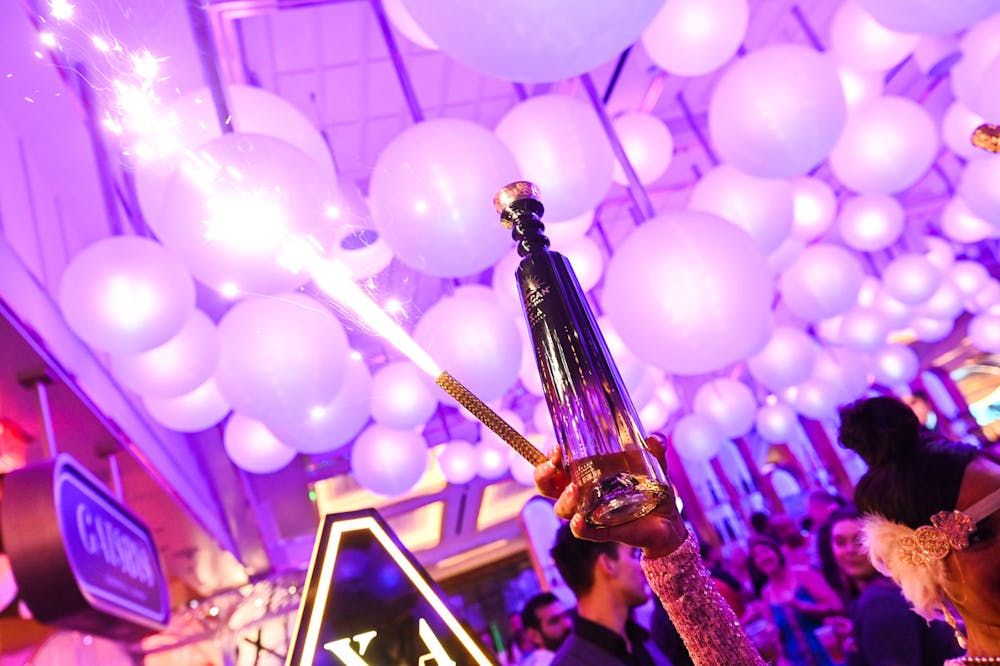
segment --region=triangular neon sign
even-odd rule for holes
[[[315,545],[292,644],[286,666],[371,666],[389,664],[408,666],[496,666],[446,606],[436,586],[375,510],[325,515]]]

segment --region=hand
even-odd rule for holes
[[[675,499],[672,490],[654,511],[644,517],[616,527],[597,527],[587,524],[582,514],[577,513],[578,499],[578,487],[569,481],[562,466],[560,448],[556,447],[548,460],[536,467],[534,477],[539,493],[556,500],[555,511],[558,516],[570,521],[572,532],[579,538],[594,541],[613,541],[642,548],[647,557],[654,558],[669,554],[682,544],[687,536],[687,531],[676,507]],[[651,436],[646,442],[649,449],[662,463],[665,444],[659,437]]]

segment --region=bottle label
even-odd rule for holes
[[[540,322],[545,317],[545,313],[542,307],[545,297],[551,293],[551,286],[547,283],[543,281],[526,281],[525,287],[522,296],[526,311],[529,325],[533,326]]]

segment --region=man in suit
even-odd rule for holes
[[[650,594],[640,563],[640,550],[623,544],[609,542],[599,543],[577,539],[566,524],[559,529],[551,554],[560,574],[577,598],[578,604],[573,630],[555,655],[550,666],[664,666],[670,663],[649,640],[649,633],[631,619],[633,609],[646,602]]]

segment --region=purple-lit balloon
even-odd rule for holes
[[[798,416],[792,408],[782,403],[777,403],[763,406],[758,410],[755,420],[755,431],[765,442],[774,443],[783,443],[791,441],[796,435],[799,427]]]
[[[951,70],[951,86],[956,98],[972,111],[986,117],[988,109],[983,108],[981,96],[985,88],[990,87],[991,81],[988,77],[1000,53],[1000,42],[995,38],[1000,27],[1000,13],[996,13],[989,18],[978,23],[963,35],[960,42],[962,57]],[[1000,12],[999,7],[994,7],[992,12]],[[997,0],[990,0],[990,4],[997,5]]]
[[[955,262],[948,270],[948,275],[950,279],[965,297],[973,295],[982,289],[990,278],[990,273],[982,263],[970,260],[961,260]]]
[[[910,325],[917,339],[924,342],[937,342],[947,337],[954,328],[954,320],[940,320],[923,317],[916,317],[911,321]]]
[[[590,291],[599,283],[603,275],[605,263],[604,255],[596,243],[587,236],[570,243],[565,244],[559,251],[565,256],[572,266],[581,288],[585,292]]]
[[[825,419],[834,417],[839,401],[838,389],[831,382],[817,378],[810,378],[788,390],[793,407],[801,414],[812,419]]]
[[[817,357],[812,373],[811,378],[824,382],[833,388],[837,402],[842,403],[850,402],[860,396],[870,385],[868,376],[870,363],[870,355],[857,350],[834,346],[823,349]]]
[[[745,0],[671,0],[664,3],[657,14],[642,33],[641,41],[651,60],[669,73],[684,76],[699,76],[716,70],[732,58],[743,41],[747,30],[749,18],[749,3]]]
[[[814,338],[797,328],[778,325],[764,348],[748,360],[748,368],[752,376],[763,385],[773,391],[782,389],[804,380],[810,375],[819,347]]]
[[[694,413],[710,418],[715,422],[723,436],[730,438],[743,436],[752,429],[757,407],[757,402],[751,390],[744,383],[728,378],[720,378],[705,383],[697,391],[694,398]]]
[[[72,330],[93,348],[113,353],[133,353],[149,350],[165,343],[181,331],[195,307],[195,287],[190,275],[181,262],[173,253],[154,241],[133,236],[121,236],[103,239],[87,247],[70,261],[61,277],[58,299],[64,317]]]
[[[709,128],[713,144],[723,160],[753,176],[779,178],[802,175],[825,159],[837,140],[846,119],[846,104],[841,83],[831,61],[813,49],[799,45],[783,44],[761,48],[730,64],[719,80],[709,105]]]
[[[706,461],[716,456],[720,450],[726,439],[719,427],[711,418],[696,414],[690,414],[681,418],[675,425],[671,438],[671,443],[680,457],[688,461]]]
[[[969,322],[968,331],[969,338],[973,345],[980,350],[987,353],[1000,353],[1000,315],[989,313],[979,313]]]
[[[633,168],[640,183],[649,184],[659,179],[666,171],[673,157],[674,144],[672,135],[666,125],[658,118],[648,113],[630,112],[615,118],[613,122],[614,129],[630,163]],[[612,177],[615,182],[622,185],[629,185],[623,168],[616,158],[613,166]]]
[[[889,328],[882,315],[877,309],[866,307],[855,307],[842,316],[838,338],[840,343],[846,347],[862,351],[873,351],[884,345]]]
[[[482,441],[476,447],[476,471],[478,476],[488,481],[496,481],[507,473],[510,467],[510,448],[504,444],[493,441]]]
[[[610,143],[594,109],[581,99],[559,94],[549,94],[530,98],[516,105],[501,118],[496,127],[496,135],[510,150],[516,160],[522,177],[540,187],[547,218],[554,220],[567,220],[594,208],[603,200],[611,187],[614,158]]]
[[[618,55],[636,40],[655,15],[663,0],[640,0],[623,5],[615,3],[581,3],[570,0],[551,0],[544,2],[529,0],[482,0],[475,2],[460,0],[403,0],[403,4],[416,22],[439,47],[441,51],[473,70],[499,79],[527,83],[542,83],[570,78],[591,70]]]
[[[995,306],[1000,305],[1000,281],[990,278],[977,293],[967,298],[965,304],[966,308],[970,313],[977,314],[989,310]]]
[[[966,159],[976,159],[989,155],[989,153],[973,145],[970,139],[975,129],[986,121],[982,116],[972,111],[961,102],[956,100],[947,108],[941,121],[941,135],[946,146],[956,154]]]
[[[913,52],[919,40],[917,35],[894,32],[881,24],[852,0],[845,0],[834,14],[830,30],[830,44],[832,52],[837,61],[855,70],[881,72],[892,68]]]
[[[929,299],[939,287],[943,278],[941,270],[935,266],[922,255],[911,253],[897,256],[884,268],[882,278],[885,291],[894,298],[907,305],[917,305],[923,303]]]
[[[902,233],[905,225],[905,217],[903,207],[895,197],[877,194],[869,194],[851,198],[844,202],[838,220],[839,232],[845,244],[854,249],[864,252],[871,252],[884,249],[896,242]]]
[[[402,430],[416,427],[423,424],[432,416],[438,405],[438,393],[433,391],[425,380],[424,373],[411,362],[405,360],[391,363],[377,370],[372,378],[371,395],[371,413],[376,422],[388,427]]]
[[[942,3],[937,0],[858,0],[858,4],[870,13],[880,23],[890,29],[903,32],[938,34],[950,34],[969,27],[1000,9],[999,0],[958,0]]]
[[[876,382],[885,386],[893,386],[909,383],[915,379],[920,367],[920,362],[915,352],[908,346],[896,343],[886,345],[876,352],[873,359],[873,370]]]
[[[837,210],[837,198],[829,184],[817,178],[807,177],[797,177],[790,181],[793,200],[793,226],[790,234],[795,238],[807,242],[823,235],[835,221]]]
[[[942,320],[952,321],[961,314],[964,308],[964,295],[957,285],[952,282],[948,277],[944,276],[940,284],[931,297],[915,309],[915,314],[920,317]]]
[[[380,154],[374,167],[369,190],[372,215],[377,230],[403,263],[421,272],[438,277],[459,277],[480,272],[493,265],[512,245],[509,233],[498,222],[492,202],[498,188],[518,178],[519,170],[510,152],[492,132],[470,121],[454,119],[436,119],[415,124],[394,137]]]
[[[429,452],[422,436],[414,430],[395,430],[373,423],[360,434],[351,449],[351,473],[359,485],[375,493],[391,497],[403,494],[412,488],[425,473],[430,459]]]
[[[940,221],[941,231],[947,238],[960,243],[977,243],[985,239],[994,237],[1000,232],[1000,228],[986,221],[972,211],[961,196],[956,195],[946,203],[941,212]]]
[[[557,249],[586,235],[588,231],[593,225],[595,217],[595,210],[589,210],[568,220],[560,221],[546,217],[545,224],[545,234],[550,239],[553,248]]]
[[[688,207],[692,210],[714,214],[735,224],[747,232],[757,243],[763,252],[767,253],[777,248],[787,237],[792,226],[793,214],[793,199],[791,186],[785,180],[767,179],[750,176],[731,166],[723,164],[710,170],[699,179],[693,188]]]
[[[412,42],[426,49],[434,51],[438,50],[438,46],[415,21],[401,0],[382,0],[382,5],[389,20],[396,29]]]
[[[847,104],[848,111],[851,112],[873,100],[881,97],[884,91],[884,76],[881,72],[861,71],[848,68],[841,64],[837,64],[837,71],[844,93]]]
[[[261,422],[239,413],[234,413],[227,422],[223,434],[224,448],[229,458],[238,467],[253,474],[270,474],[287,466],[297,456],[295,449],[283,443]]]
[[[287,295],[281,297],[248,299],[238,303],[223,316],[218,325],[221,353],[216,378],[220,391],[238,412],[268,423],[281,423],[301,420],[314,408],[322,408],[334,398],[343,381],[348,349],[346,335],[341,324],[318,303],[302,295]]]
[[[179,396],[166,398],[149,396],[142,399],[146,409],[155,421],[168,428],[181,432],[199,432],[209,428],[222,421],[231,410],[231,406],[221,395],[214,379],[210,379],[189,393]]]
[[[911,99],[895,96],[884,96],[855,109],[849,114],[843,132],[829,156],[829,164],[837,179],[852,190],[866,194],[892,194],[912,186],[923,176],[933,163],[938,151],[937,130],[928,112],[919,104]]]
[[[808,321],[814,321],[834,316],[845,312],[854,305],[862,282],[863,272],[862,266],[854,254],[839,246],[821,243],[807,247],[781,277],[779,283],[783,302],[792,313]]]
[[[322,453],[336,449],[350,442],[368,422],[372,404],[372,377],[364,361],[360,358],[349,358],[343,377],[343,381],[332,401],[322,406],[313,408],[306,417],[294,422],[287,423],[269,424],[269,429],[283,442],[293,447],[300,453],[309,454]]]
[[[469,482],[476,477],[478,460],[477,449],[473,444],[460,440],[455,440],[444,445],[442,450],[438,457],[438,463],[442,473],[447,481],[452,484],[463,485]]]
[[[219,356],[219,338],[214,324],[202,311],[195,309],[179,333],[165,343],[153,349],[135,354],[113,356],[110,361],[111,370],[116,379],[135,392],[147,395],[163,397],[179,396],[194,390],[214,375]]]
[[[749,235],[733,224],[709,214],[686,211],[658,216],[632,231],[616,251],[607,267],[603,295],[605,312],[626,345],[634,354],[666,371],[684,374],[698,374],[714,370],[761,350],[771,332],[772,283],[766,259]]]
[[[996,185],[1000,180],[1000,155],[993,155],[982,159],[969,162],[965,167],[960,178],[958,192],[965,202],[972,213],[989,223],[996,226],[1000,226],[1000,189]]]

